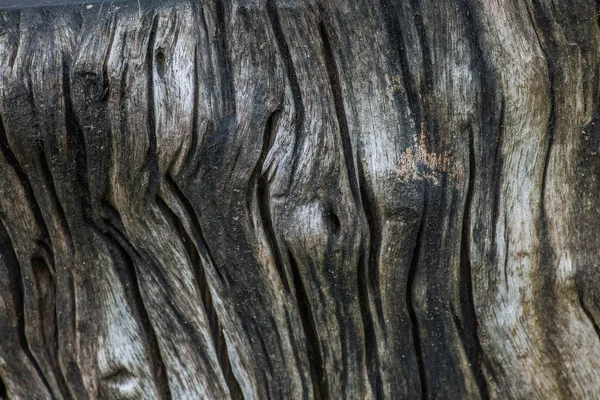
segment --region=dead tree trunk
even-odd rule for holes
[[[0,399],[413,399],[600,398],[600,33],[595,0],[220,0],[99,2],[28,8],[9,0],[0,14]]]

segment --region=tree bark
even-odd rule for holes
[[[416,399],[571,399],[600,397],[600,61],[599,5],[593,0],[146,0],[31,7],[8,1],[0,15],[0,398],[21,399]]]

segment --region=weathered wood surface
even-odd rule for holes
[[[228,0],[144,2],[139,1],[0,10],[0,396],[12,399],[199,399],[396,399],[409,398],[477,399],[600,398],[600,128],[598,4],[590,0]]]

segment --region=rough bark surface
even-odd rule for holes
[[[571,399],[600,397],[600,84],[598,4],[593,0],[273,0],[144,1],[140,0],[27,8],[9,0],[0,14],[0,398],[21,399],[404,399]]]

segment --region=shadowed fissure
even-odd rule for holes
[[[361,193],[359,186],[359,180],[354,161],[354,151],[352,147],[346,113],[344,106],[341,82],[325,22],[321,21],[319,28],[323,49],[325,63],[329,78],[331,92],[333,96],[335,112],[338,124],[344,160],[351,192],[356,209],[358,214],[363,208]],[[362,244],[359,250],[358,274],[357,286],[360,310],[360,316],[362,320],[367,369],[370,384],[376,397],[381,391],[382,384],[379,369],[379,363],[373,319],[371,312],[369,291],[367,287],[369,283],[376,282],[377,270],[376,265],[371,264],[365,255],[367,251]],[[372,289],[376,290],[378,286],[374,285]],[[379,297],[377,290],[374,295]]]
[[[0,400],[4,400],[7,399],[7,389],[1,375],[0,376]]]
[[[277,240],[271,216],[269,187],[269,183],[266,178],[262,173],[264,162],[274,139],[274,133],[280,113],[278,109],[269,116],[265,125],[261,152],[258,160],[252,173],[248,187],[247,204],[249,213],[251,216],[252,196],[255,190],[259,214],[261,219],[267,241],[273,255],[276,269],[282,283],[287,293],[291,291],[286,272],[283,265],[281,252]]]
[[[2,221],[0,219],[0,253],[6,260],[5,264],[8,268],[7,269],[9,280],[12,285],[11,292],[15,308],[15,313],[17,317],[17,332],[20,345],[28,361],[44,385],[48,393],[52,393],[49,385],[36,359],[30,349],[26,333],[25,322],[25,313],[24,284],[21,271],[15,252],[14,247]]]
[[[168,176],[164,177],[165,187],[177,200],[184,214],[178,214],[159,196],[155,199],[163,215],[167,218],[178,233],[177,237],[181,239],[191,263],[201,298],[202,306],[205,313],[217,356],[217,360],[232,398],[237,399],[242,398],[242,392],[238,382],[234,375],[221,325],[213,301],[202,258],[212,260],[212,256],[206,251],[207,247],[200,229],[200,225],[191,206],[183,195],[174,181]],[[184,227],[183,220],[189,221],[191,233]]]
[[[305,111],[299,82],[294,68],[290,50],[285,38],[280,22],[276,5],[274,0],[267,0],[266,6],[271,26],[277,45],[278,50],[284,64],[288,82],[292,95],[296,120],[294,133],[295,139],[292,154],[297,154],[301,141],[303,129],[305,121]],[[293,157],[290,175],[294,177],[296,172],[297,164],[301,157]]]
[[[561,360],[563,356],[555,341],[560,328],[555,322],[558,315],[557,306],[555,297],[557,256],[551,242],[550,233],[550,219],[553,215],[548,215],[546,200],[549,175],[548,174],[556,132],[557,105],[555,83],[561,72],[556,62],[559,52],[552,34],[552,21],[543,6],[538,1],[532,0],[533,11],[527,7],[529,19],[540,49],[545,59],[548,73],[548,83],[550,111],[545,134],[548,136],[543,168],[540,196],[540,204],[538,217],[540,250],[538,258],[537,273],[539,277],[539,284],[533,286],[535,312],[544,317],[539,319],[544,336],[541,346],[555,360]],[[564,372],[561,371],[562,365],[556,362],[547,363],[560,383]],[[574,398],[567,384],[558,386],[561,397],[566,398]],[[544,36],[545,41],[541,40],[540,33]]]
[[[413,303],[413,297],[415,290],[414,286],[416,271],[418,267],[421,253],[421,247],[423,243],[425,226],[427,213],[427,192],[426,189],[423,196],[424,201],[420,224],[418,230],[409,270],[407,281],[407,289],[405,294],[406,298],[407,309],[412,326],[412,339],[418,368],[418,372],[421,389],[421,396],[424,400],[428,398],[427,381],[425,369],[419,324],[415,309]]]
[[[154,375],[155,383],[162,399],[166,400],[170,400],[171,396],[166,373],[166,369],[161,355],[157,337],[146,308],[138,277],[138,272],[135,264],[140,262],[140,256],[130,243],[127,240],[121,232],[123,228],[118,213],[109,205],[105,203],[103,211],[104,217],[99,223],[97,228],[96,222],[91,221],[90,225],[95,232],[109,241],[114,249],[116,250],[123,261],[123,268],[117,268],[117,271],[123,284],[131,295],[137,314],[141,323],[141,327],[148,341],[148,345],[150,354],[152,371]]]
[[[471,241],[471,209],[473,204],[474,190],[476,175],[476,169],[473,129],[469,126],[469,169],[467,193],[463,213],[460,254],[460,295],[461,313],[462,321],[458,321],[454,318],[456,327],[479,389],[482,400],[489,399],[489,392],[483,372],[483,353],[477,332],[478,326],[477,316],[473,296],[473,288],[470,251]]]

